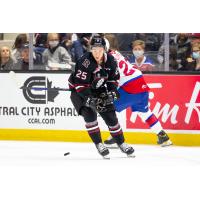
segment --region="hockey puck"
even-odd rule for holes
[[[68,153],[64,153],[64,156],[66,156],[70,154],[70,152],[66,152]]]

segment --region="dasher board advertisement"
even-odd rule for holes
[[[145,80],[150,88],[149,99],[149,105],[154,114],[158,117],[164,129],[177,130],[189,130],[200,131],[200,75],[146,75]],[[147,125],[140,120],[136,113],[132,115],[131,109],[128,109],[126,114],[127,118],[127,129],[131,129],[136,128],[141,129],[148,129]]]
[[[16,73],[14,78],[7,73],[0,73],[1,83],[2,81],[0,104],[0,128],[33,129],[74,130],[85,130],[84,122],[82,117],[78,116],[70,100],[70,91],[60,90],[58,89],[68,89],[68,80],[69,74],[51,72],[53,73]],[[159,119],[165,130],[183,131],[183,130],[189,133],[192,131],[200,133],[200,75],[145,75],[145,79],[151,90],[149,94],[149,106],[154,113]],[[137,129],[149,132],[149,128],[137,115],[137,113],[132,114],[130,109],[125,110],[127,111],[118,114],[119,119],[124,131],[133,132]],[[107,127],[100,117],[98,117],[99,123],[103,130],[107,130]],[[47,88],[42,90],[30,90],[29,87]]]
[[[68,80],[69,74],[47,74],[15,73],[15,77],[11,76],[7,73],[2,73],[4,74],[0,74],[1,80],[3,84],[1,88],[0,109],[0,121],[1,119],[0,127],[3,128],[38,129],[57,129],[55,130],[75,129],[79,130],[84,129],[84,123],[80,120],[83,120],[77,114],[70,100],[70,91],[60,91],[59,88],[68,88]],[[40,90],[33,90],[29,88],[43,88]]]

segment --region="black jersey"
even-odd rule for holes
[[[106,53],[104,53],[104,60],[101,65],[98,65],[91,52],[87,52],[80,58],[76,64],[75,69],[75,71],[70,75],[69,80],[69,88],[73,91],[75,91],[83,97],[91,95],[95,95],[99,93],[107,91],[108,92],[112,90],[116,90],[118,86],[119,79],[120,77],[117,64],[113,56]]]

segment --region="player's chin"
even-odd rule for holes
[[[102,60],[98,57],[95,57],[95,59],[98,63],[99,62]]]

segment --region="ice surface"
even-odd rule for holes
[[[103,159],[97,152],[92,143],[75,143],[53,142],[27,142],[5,141],[0,141],[0,200],[58,200],[78,200],[119,199],[124,200],[128,199],[132,200],[149,199],[174,199],[178,200],[187,199],[193,200],[200,199],[199,191],[200,173],[200,147],[182,147],[174,146],[162,148],[158,146],[144,145],[134,145],[136,158],[128,158],[118,149],[110,149],[110,160]],[[71,153],[66,156],[63,154],[67,152]]]

